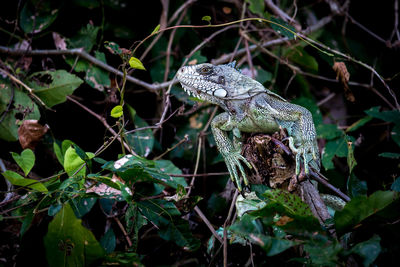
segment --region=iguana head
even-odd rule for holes
[[[217,65],[217,66],[207,63],[183,67],[178,70],[177,77],[182,86],[187,93],[205,101],[221,105],[228,101],[240,100],[247,99],[255,95],[265,91],[264,87],[258,82],[243,74],[234,67],[235,62],[224,65]]]

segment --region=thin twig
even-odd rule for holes
[[[194,209],[195,211],[203,221],[210,230],[216,239],[221,242],[222,245],[223,241],[221,237],[219,236],[215,230],[212,225],[207,218],[200,209],[199,209],[197,205]]]
[[[350,198],[339,189],[335,187],[328,182],[327,183],[327,178],[323,176],[319,173],[316,173],[311,170],[310,169],[310,173],[313,179],[320,183],[334,192],[340,197],[347,202],[351,200]]]
[[[128,244],[128,247],[132,247],[132,241],[131,241],[129,236],[124,227],[120,221],[117,217],[113,217],[113,218],[121,230]]]
[[[76,104],[83,109],[100,121],[102,122],[102,123],[110,133],[114,136],[118,136],[117,138],[120,143],[123,144],[126,149],[132,154],[136,156],[138,155],[130,148],[128,144],[126,144],[114,130],[107,122],[106,119],[96,113],[73,98],[71,96],[67,96],[67,99],[72,102]]]
[[[10,55],[28,55],[32,56],[53,55],[78,55],[83,58],[87,60],[91,63],[105,70],[118,76],[123,77],[123,72],[120,71],[108,65],[103,62],[92,56],[81,48],[62,50],[35,50],[15,49],[7,47],[0,46],[0,53],[4,53]],[[141,86],[151,91],[155,92],[161,89],[161,88],[165,88],[172,84],[178,81],[169,81],[164,83],[156,84],[158,83],[151,84],[135,78],[131,76],[126,76],[127,81],[128,81]]]
[[[179,142],[170,148],[169,148],[161,154],[160,155],[153,158],[154,162],[155,161],[161,158],[168,153],[173,150],[178,146],[182,144],[183,143],[187,142],[189,139],[187,133]]]

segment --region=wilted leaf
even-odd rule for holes
[[[113,54],[120,55],[122,52],[122,50],[117,43],[113,42],[105,41],[104,44],[105,48],[108,50]]]
[[[67,49],[67,45],[65,39],[66,38],[61,37],[61,35],[55,32],[53,32],[52,35],[54,41],[55,47],[59,50],[65,50]]]
[[[81,225],[81,220],[76,218],[74,213],[69,204],[65,204],[61,210],[56,215],[50,223],[48,227],[48,231],[44,239],[47,259],[50,266],[88,266],[104,256],[104,251],[95,238],[92,232]]]
[[[37,72],[31,75],[29,85],[34,89],[34,93],[49,107],[51,107],[57,104],[62,103],[66,101],[66,96],[71,94],[81,85],[83,81],[75,75],[71,74],[64,70],[58,70],[56,71],[47,71]],[[44,82],[41,82],[40,79],[44,79]]]
[[[334,62],[333,66],[332,67],[333,69],[336,73],[337,75],[335,79],[340,81],[344,88],[346,99],[351,102],[355,102],[355,98],[353,94],[348,85],[350,74],[348,71],[344,62]]]
[[[143,64],[142,63],[139,59],[135,57],[131,57],[129,60],[129,64],[131,68],[143,70],[146,70]]]
[[[17,154],[19,153],[11,152],[13,158],[21,169],[24,171],[25,176],[27,176],[33,167],[35,162],[35,155],[31,149],[26,149],[21,152],[21,155]]]
[[[47,132],[49,130],[49,126],[47,124],[43,126],[39,122],[38,124],[38,120],[24,120],[22,124],[18,129],[18,136],[21,147],[25,149],[26,148],[33,149],[35,148],[37,144]]]

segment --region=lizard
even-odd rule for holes
[[[232,181],[236,184],[238,190],[242,192],[241,177],[247,187],[248,183],[243,165],[247,165],[251,169],[251,165],[245,157],[241,155],[241,132],[256,133],[274,133],[282,127],[288,131],[289,147],[295,155],[295,172],[297,177],[300,173],[301,167],[303,165],[305,174],[309,174],[310,166],[318,171],[320,170],[320,160],[318,147],[316,139],[316,132],[311,112],[303,107],[289,102],[277,94],[265,88],[262,84],[248,76],[243,74],[235,67],[236,61],[221,65],[215,65],[208,63],[181,67],[176,75],[185,92],[201,100],[218,105],[225,111],[214,118],[211,123],[211,129],[218,149],[224,159]],[[233,140],[229,139],[228,134],[231,130],[233,134]]]

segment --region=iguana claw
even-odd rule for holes
[[[307,141],[297,147],[295,147],[293,139],[293,137],[289,137],[289,146],[292,151],[296,154],[295,158],[296,162],[296,170],[295,172],[297,176],[300,174],[300,167],[303,162],[304,166],[304,170],[306,175],[310,174],[309,173],[309,165],[310,165],[316,169],[319,170],[319,159],[317,149],[318,149],[316,145],[311,141]]]
[[[251,164],[249,163],[245,157],[241,155],[239,151],[233,151],[235,152],[227,153],[222,153],[223,156],[227,166],[228,172],[229,170],[231,180],[236,184],[239,191],[242,191],[241,180],[240,182],[240,177],[241,176],[246,186],[249,184],[246,175],[245,171],[240,161],[244,162],[249,168],[252,168]],[[237,169],[239,169],[240,173],[240,175],[238,173]]]

